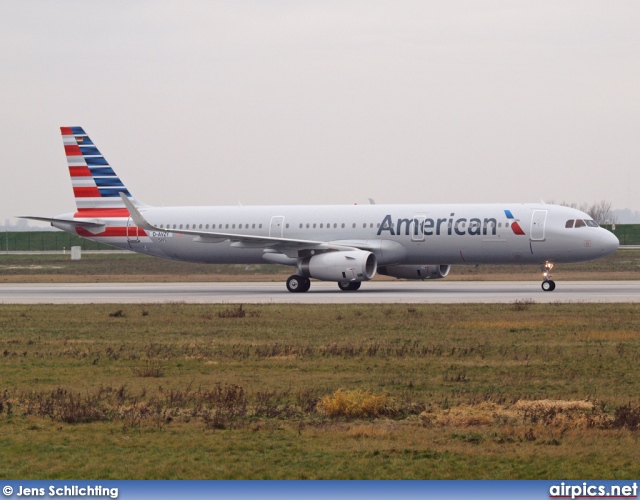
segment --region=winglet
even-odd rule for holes
[[[147,231],[160,231],[160,229],[154,226],[147,222],[138,210],[125,193],[120,192],[119,194],[122,200],[129,212],[134,222],[138,227],[143,229]]]

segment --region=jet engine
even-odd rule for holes
[[[438,279],[446,277],[449,273],[450,269],[450,265],[395,265],[391,266],[384,266],[377,268],[380,274],[394,277],[402,279],[418,279],[422,280],[429,279]]]
[[[374,254],[370,252],[361,250],[355,250],[351,251],[336,251],[318,254],[313,256],[302,259],[299,264],[298,269],[300,275],[326,281],[337,281],[335,282],[347,281],[358,282],[370,280],[375,276],[377,268],[377,260]]]

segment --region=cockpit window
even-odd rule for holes
[[[585,227],[586,225],[584,221],[585,220],[578,219],[577,221],[576,219],[575,227],[577,228],[581,227]]]
[[[585,220],[586,225],[590,227],[599,227],[599,226],[597,222],[593,220]]]
[[[573,228],[574,224],[574,220],[568,220],[565,225],[565,228]]]

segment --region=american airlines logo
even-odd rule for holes
[[[397,218],[395,225],[391,214],[386,215],[380,224],[377,235],[380,236],[387,231],[389,236],[414,235],[424,234],[425,236],[438,235],[484,235],[496,235],[498,223],[496,218],[474,218],[456,217],[455,213],[451,213],[448,218],[439,218],[435,219],[429,218]],[[503,210],[508,220],[504,225],[509,225],[515,235],[526,235],[510,210]]]

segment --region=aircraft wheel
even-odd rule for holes
[[[355,291],[359,289],[361,285],[361,282],[340,281],[342,282],[338,282],[338,284],[339,288],[343,291]]]
[[[311,283],[310,284],[310,279],[306,277],[302,277],[301,282],[301,289],[298,291],[302,292],[306,292],[310,289]]]
[[[554,290],[556,285],[555,286],[555,282],[552,280],[544,280],[542,283],[542,290],[546,292]]]
[[[287,280],[286,285],[289,292],[295,293],[304,292],[309,289],[310,283],[305,289],[305,279],[308,283],[309,281],[308,279],[297,275],[291,275]]]

